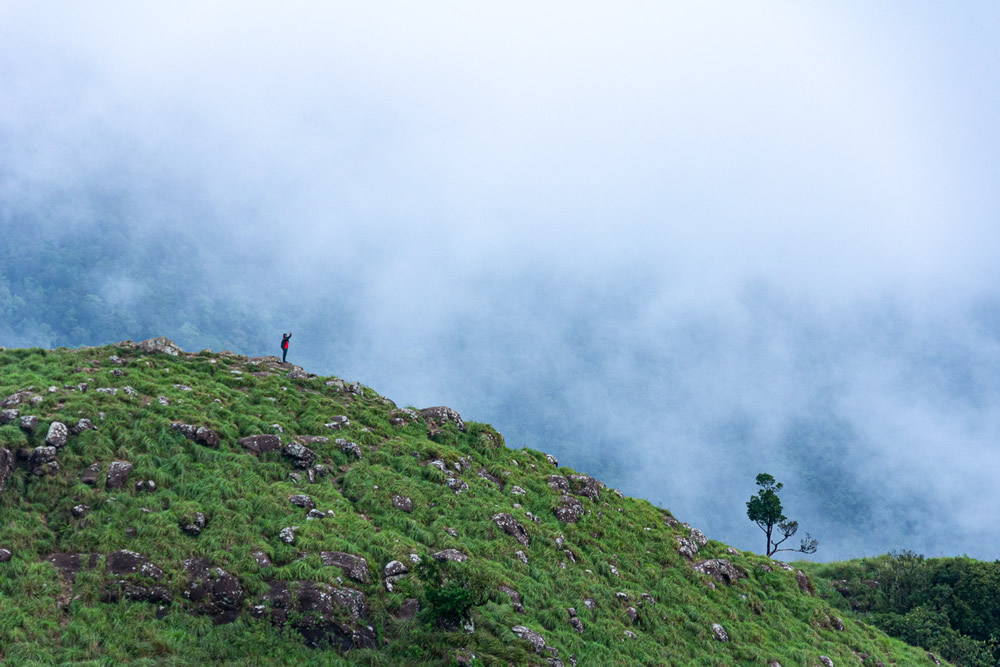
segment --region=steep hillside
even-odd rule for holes
[[[77,350],[8,350],[0,352],[0,650],[4,664],[131,661],[141,664],[338,664],[386,664],[933,665],[927,654],[848,618],[816,596],[809,578],[793,567],[713,541],[648,502],[630,498],[536,450],[508,450],[500,434],[485,424],[466,422],[450,408],[402,409],[362,385],[313,375],[273,357],[251,358],[226,352],[186,354],[164,339]]]

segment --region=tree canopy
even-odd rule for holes
[[[799,522],[788,520],[784,513],[778,493],[784,486],[768,473],[759,473],[756,478],[756,483],[761,489],[747,503],[747,514],[749,519],[757,524],[766,535],[766,555],[770,556],[780,551],[791,551],[809,554],[815,553],[819,543],[807,533],[797,549],[779,547],[797,532]]]

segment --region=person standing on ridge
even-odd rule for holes
[[[287,332],[289,333],[283,335],[281,342],[282,354],[282,363],[285,363],[285,361],[289,345],[289,340],[292,336],[292,332]]]

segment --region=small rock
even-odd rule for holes
[[[826,667],[834,667],[834,663],[831,658],[822,654],[819,658],[820,662]]]
[[[301,494],[297,494],[288,497],[288,501],[292,504],[303,508],[314,509],[316,505],[312,498],[306,495]]]
[[[22,416],[19,421],[19,425],[22,430],[32,434],[37,429],[39,422],[39,417],[32,415]]]
[[[54,474],[59,471],[60,467],[56,460],[57,450],[54,446],[40,446],[32,450],[29,455],[27,463],[28,469],[32,474],[40,476],[50,474]]]
[[[343,415],[333,416],[330,422],[325,424],[326,427],[335,430],[340,430],[350,426],[350,422],[347,416]]]
[[[289,545],[294,544],[295,540],[295,532],[298,527],[286,527],[281,530],[279,534],[279,538],[284,542]]]
[[[339,567],[351,578],[362,583],[368,583],[368,565],[365,558],[341,552],[332,552],[322,551],[320,555],[322,563],[326,566],[334,566]]]
[[[637,639],[637,634],[630,630],[625,630],[624,633],[625,636],[631,639]]]
[[[271,562],[269,558],[265,552],[260,550],[254,550],[251,554],[258,566],[262,568],[266,568],[271,567]]]
[[[403,619],[408,619],[416,616],[420,609],[419,600],[415,598],[407,598],[402,604],[396,613],[396,618]]]
[[[11,408],[28,400],[33,394],[33,392],[29,390],[22,390],[7,397],[0,401],[0,408]]]
[[[0,425],[4,425],[14,421],[18,419],[19,415],[19,411],[13,408],[0,410]]]
[[[539,633],[535,632],[524,626],[517,625],[511,628],[512,632],[520,639],[529,642],[532,646],[536,653],[541,653],[546,646],[546,642]]]
[[[450,408],[443,406],[427,408],[419,411],[427,424],[429,435],[435,436],[441,433],[443,428],[446,423],[450,422],[455,424],[459,431],[465,431],[465,426],[461,417],[458,412]]]
[[[282,446],[281,440],[278,436],[270,434],[265,434],[261,435],[256,435],[240,438],[236,443],[257,455],[265,452],[274,451],[279,451]]]
[[[12,551],[7,548],[0,548],[0,563],[4,563],[9,562],[12,558]]]
[[[747,578],[746,574],[736,567],[729,561],[725,559],[709,559],[692,566],[694,570],[703,574],[710,576],[719,582],[727,585],[731,585],[742,578]]]
[[[512,486],[510,491],[512,495],[522,496],[526,495],[526,491],[522,488],[516,485]]]
[[[292,459],[295,466],[301,468],[307,468],[311,466],[316,458],[316,453],[312,450],[297,442],[291,442],[283,448],[283,452],[288,458]]]
[[[220,442],[220,438],[216,432],[204,426],[197,428],[193,440],[197,443],[210,448],[217,448]]]
[[[77,504],[72,509],[72,513],[75,518],[83,518],[90,510],[89,506],[82,504]]]
[[[721,625],[713,622],[712,626],[712,630],[717,640],[723,642],[729,642],[729,637],[728,633],[725,628]]]
[[[413,503],[410,498],[398,495],[393,495],[391,500],[393,508],[409,513],[413,512]]]
[[[315,509],[310,509],[305,518],[308,520],[322,519],[328,517],[325,513],[319,510]]]
[[[494,523],[508,534],[512,536],[521,544],[526,547],[530,546],[530,538],[525,528],[508,513],[501,513],[493,516]]]
[[[187,534],[194,537],[198,536],[208,524],[205,515],[201,512],[196,512],[191,522],[182,525],[182,530]]]
[[[168,406],[171,404],[170,403],[169,399],[165,396],[158,396],[157,400],[160,406]]]
[[[100,464],[95,462],[85,469],[81,474],[80,478],[82,483],[92,486],[96,485],[101,471],[101,467]]]
[[[123,487],[133,469],[133,465],[130,462],[117,460],[110,464],[106,480],[106,488],[115,489]]]
[[[553,513],[560,522],[567,523],[572,523],[578,521],[585,511],[580,500],[570,495],[565,494],[560,497],[561,505],[552,509]]]
[[[809,577],[801,570],[796,570],[795,577],[796,581],[801,591],[811,596],[815,596],[815,589]]]
[[[689,560],[693,560],[694,556],[699,552],[699,547],[694,541],[686,537],[680,536],[674,536],[679,546],[678,550],[681,555]]]
[[[339,447],[342,452],[352,455],[359,459],[362,458],[362,452],[359,446],[355,443],[341,438],[335,439],[335,444]]]
[[[516,550],[516,555],[522,563],[527,565],[528,563],[528,559],[526,555],[522,550],[518,550],[517,552]]]
[[[455,549],[446,549],[433,554],[431,556],[437,560],[445,560],[457,562],[463,562],[469,559],[467,555],[458,551]]]
[[[96,430],[95,426],[91,420],[86,418],[80,418],[77,423],[70,431],[74,434],[79,434],[85,431],[90,430]]]

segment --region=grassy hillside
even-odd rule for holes
[[[0,662],[6,664],[111,663],[164,664],[337,664],[822,665],[933,665],[927,654],[846,616],[815,595],[809,578],[794,568],[711,540],[646,501],[629,498],[535,450],[508,450],[498,432],[445,409],[401,409],[365,386],[310,374],[270,357],[253,359],[229,353],[169,354],[170,348],[124,343],[104,348],[0,351],[0,449],[0,550],[0,625]]]

